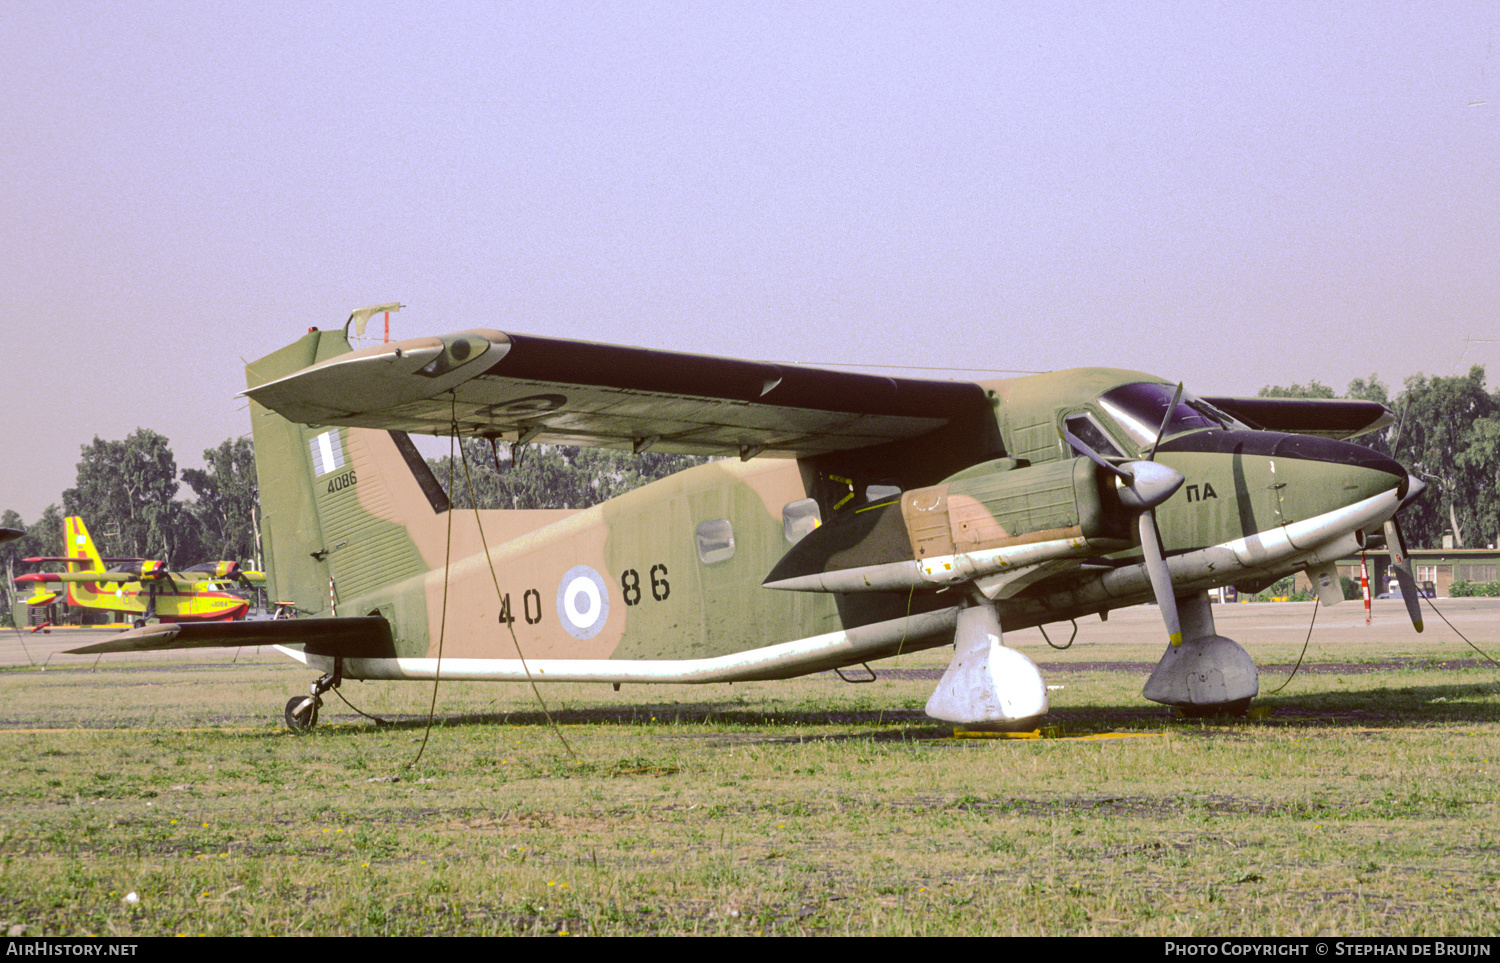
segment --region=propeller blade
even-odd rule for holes
[[[1117,490],[1121,502],[1127,509],[1139,513],[1138,522],[1144,562],[1160,612],[1165,623],[1171,645],[1180,646],[1182,639],[1181,626],[1172,582],[1155,524],[1154,509],[1179,489],[1186,479],[1175,469],[1150,460],[1129,462],[1123,467],[1110,463],[1074,435],[1064,426],[1061,430],[1064,438],[1074,449],[1117,475]],[[1183,389],[1180,384],[1162,426],[1163,433]],[[1155,448],[1154,444],[1150,456],[1154,460]]]
[[[1145,511],[1139,517],[1138,522],[1144,560],[1154,593],[1172,646],[1179,646],[1182,641],[1181,625],[1170,573],[1163,554],[1156,528],[1153,511]]]
[[[1389,550],[1394,563],[1399,566],[1407,565],[1408,557],[1407,550],[1401,530],[1396,519],[1393,517],[1385,522],[1384,531],[1386,542],[1386,546]]]
[[[1414,578],[1408,568],[1394,565],[1393,569],[1401,589],[1403,599],[1416,632],[1422,633],[1424,626],[1418,591]]]
[[[1154,461],[1156,451],[1169,424],[1176,407],[1183,393],[1183,382],[1178,383],[1172,401],[1165,413],[1155,440],[1149,452],[1147,461]]]
[[[1130,472],[1106,460],[1064,426],[1061,431],[1066,442],[1076,451],[1084,455],[1096,464],[1115,474],[1128,485],[1134,484],[1134,477]]]
[[[1391,554],[1394,572],[1401,590],[1402,596],[1415,630],[1419,633],[1423,632],[1424,625],[1420,602],[1420,595],[1410,568],[1410,561],[1398,521],[1394,517],[1385,522],[1385,533],[1387,546]]]

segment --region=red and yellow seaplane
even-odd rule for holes
[[[16,578],[16,583],[35,585],[34,594],[25,600],[29,606],[48,605],[61,599],[74,606],[127,613],[138,626],[153,618],[165,622],[212,622],[244,619],[250,605],[246,599],[222,589],[220,579],[240,578],[253,582],[258,573],[218,572],[226,563],[216,563],[213,574],[168,572],[165,562],[131,558],[104,558],[98,552],[81,517],[65,518],[65,557],[33,557],[24,560],[33,563],[65,562],[67,571],[30,573]]]

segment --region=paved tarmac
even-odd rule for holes
[[[35,666],[76,668],[89,666],[102,658],[112,663],[135,661],[172,662],[183,664],[223,663],[257,657],[286,659],[271,646],[240,649],[238,657],[234,649],[204,649],[97,655],[68,655],[63,650],[89,645],[119,634],[124,628],[80,628],[68,627],[44,629],[34,633],[0,626],[0,667]]]

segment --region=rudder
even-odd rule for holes
[[[294,603],[301,613],[363,615],[383,606],[392,584],[426,573],[429,566],[417,544],[439,528],[440,514],[448,509],[447,498],[405,433],[362,428],[313,427],[296,424],[252,401],[251,405],[268,582],[277,601]],[[351,349],[341,333],[312,331],[297,342],[246,366],[247,384],[252,388]]]

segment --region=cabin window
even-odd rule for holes
[[[804,498],[786,504],[783,509],[783,531],[787,542],[795,544],[822,524],[820,512],[816,499]]]
[[[1103,457],[1124,457],[1110,437],[1088,412],[1083,412],[1067,416],[1064,422],[1071,433]],[[1074,458],[1082,456],[1081,452],[1073,451]]]
[[[887,501],[900,495],[902,491],[900,486],[888,483],[875,483],[867,486],[865,490],[865,504],[874,504]]]
[[[699,524],[696,529],[696,538],[698,554],[701,561],[706,564],[716,563],[733,557],[735,550],[735,542],[731,522],[727,519],[718,519]]]

